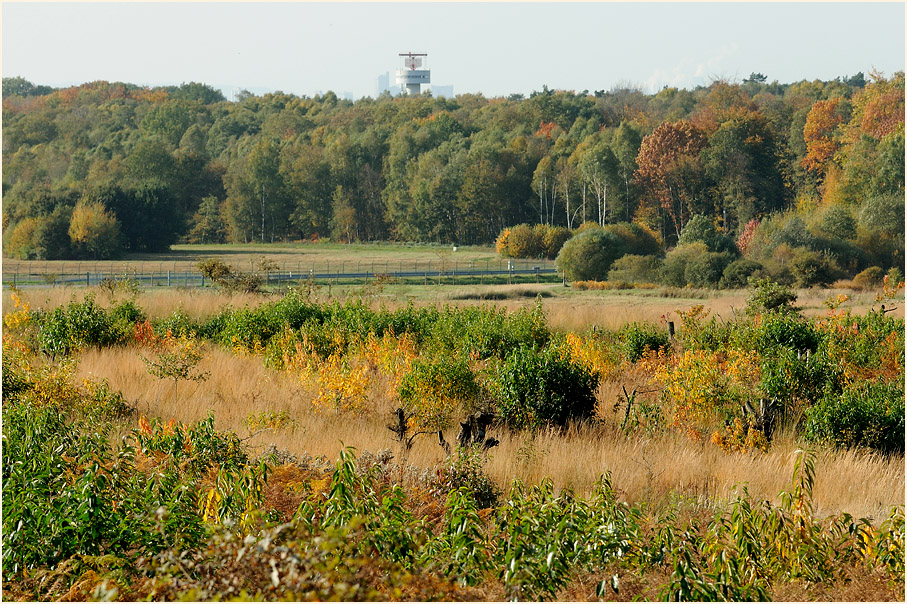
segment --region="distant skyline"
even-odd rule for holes
[[[692,88],[719,78],[739,81],[756,72],[783,83],[809,79],[829,80],[875,69],[889,75],[905,68],[905,6],[903,2],[633,3],[604,2],[300,3],[57,3],[5,1],[2,5],[2,77],[22,76],[36,84],[67,86],[97,80],[120,81],[149,86],[202,82],[226,91],[245,89],[257,94],[276,90],[310,97],[320,92],[351,93],[354,98],[376,95],[377,77],[399,67],[398,52],[427,52],[433,83],[453,87],[456,94],[481,93],[488,97],[536,92],[542,88],[595,91],[630,85],[651,93],[665,86]]]

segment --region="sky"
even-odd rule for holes
[[[2,2],[2,76],[21,76],[36,84],[66,86],[104,79],[149,86],[199,82],[222,89],[227,97],[243,88],[257,94],[274,91],[311,96],[331,90],[340,96],[377,96],[377,77],[401,67],[400,52],[426,53],[433,85],[453,86],[454,94],[481,93],[488,97],[530,93],[544,88],[592,92],[631,85],[651,94],[666,86],[692,88],[720,78],[738,82],[756,71],[782,83],[816,79],[829,80],[875,69],[887,75],[905,68],[905,3],[901,2],[758,2],[754,3],[616,2],[328,2],[148,2]]]

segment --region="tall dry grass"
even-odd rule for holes
[[[531,484],[549,476],[557,488],[569,488],[585,496],[602,474],[610,471],[614,485],[626,499],[662,503],[678,499],[692,506],[713,506],[715,502],[732,497],[736,486],[746,485],[752,496],[778,503],[778,494],[789,486],[795,451],[800,445],[790,434],[780,434],[768,454],[727,454],[707,442],[696,442],[682,436],[666,435],[647,439],[623,434],[618,428],[621,418],[611,410],[619,391],[606,385],[599,392],[601,422],[597,425],[535,434],[494,431],[501,444],[492,451],[486,469],[494,480],[505,489],[515,477]],[[198,384],[182,382],[175,401],[172,382],[159,380],[149,375],[141,359],[142,349],[130,347],[83,351],[79,359],[79,374],[105,378],[142,412],[151,416],[191,423],[213,412],[218,429],[234,431],[242,437],[251,436],[244,422],[252,413],[286,411],[296,423],[295,430],[268,431],[252,436],[247,442],[253,451],[263,451],[270,443],[298,455],[305,453],[334,460],[345,445],[361,450],[397,449],[387,425],[396,402],[384,394],[373,395],[371,412],[353,415],[315,409],[312,403],[317,393],[290,374],[264,369],[260,358],[239,356],[209,345],[198,370],[210,372],[209,380]],[[845,511],[855,516],[885,517],[891,505],[904,504],[905,481],[903,457],[890,458],[851,451],[824,451],[819,454],[814,495],[818,513],[829,514]],[[443,461],[443,452],[433,435],[420,436],[409,456],[409,463],[427,468]]]

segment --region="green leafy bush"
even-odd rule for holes
[[[828,443],[841,447],[864,447],[885,453],[903,453],[905,446],[905,425],[904,384],[902,379],[886,383],[881,381],[850,384],[838,393],[829,393],[815,405],[807,409],[804,435],[810,440]]]
[[[713,288],[718,286],[725,269],[734,260],[734,255],[726,252],[709,252],[688,259],[684,271],[684,278],[686,285],[703,288]]]
[[[627,254],[613,262],[607,276],[608,282],[635,283],[654,283],[658,282],[663,260],[656,255],[649,255]]]
[[[684,225],[678,240],[678,246],[696,242],[701,242],[705,244],[710,252],[726,252],[735,256],[739,253],[732,237],[717,230],[712,220],[702,215],[695,215]]]
[[[476,447],[471,447],[458,450],[456,455],[450,456],[438,470],[436,475],[432,481],[432,488],[440,494],[447,495],[460,491],[468,495],[478,509],[484,509],[497,506],[501,493],[500,489],[485,471],[484,466],[486,459],[485,453]]]
[[[107,346],[117,341],[119,335],[115,329],[111,318],[104,309],[96,305],[92,296],[88,294],[83,302],[72,301],[64,307],[55,308],[52,312],[42,315],[36,315],[39,325],[37,339],[40,350],[55,355],[64,355],[73,350],[93,346]]]
[[[709,254],[707,246],[701,242],[695,242],[678,246],[672,250],[666,255],[662,269],[660,281],[665,285],[676,287],[684,287],[688,284],[686,272],[688,264],[695,259]]]
[[[653,324],[633,322],[620,330],[618,338],[622,343],[623,352],[626,359],[631,362],[636,362],[648,351],[656,351],[667,350],[669,346],[669,338],[667,332],[659,331]]]
[[[795,284],[799,287],[809,287],[819,285],[827,285],[842,277],[843,273],[834,261],[826,254],[803,248],[795,248],[790,267],[791,273],[795,280]]]
[[[750,277],[762,267],[760,263],[745,258],[741,258],[732,262],[725,267],[718,285],[722,288],[733,289],[745,288],[748,284]]]
[[[558,268],[565,272],[567,279],[571,281],[605,280],[613,262],[625,254],[624,248],[620,239],[613,232],[597,228],[591,228],[582,231],[567,241],[561,249],[556,261]]]
[[[750,292],[746,302],[746,313],[751,316],[758,314],[767,313],[795,314],[800,309],[793,304],[797,298],[797,294],[788,287],[775,282],[768,278],[763,278],[751,283]]]
[[[37,408],[22,404],[4,407],[3,516],[3,571],[5,579],[28,568],[51,567],[73,555],[95,556],[105,552],[130,558],[147,557],[168,548],[193,548],[205,534],[196,507],[196,493],[182,477],[177,466],[162,467],[149,478],[135,470],[135,450],[126,441],[115,456],[111,452],[105,430],[95,423],[91,425],[67,421],[64,411],[54,407]]]
[[[569,420],[588,418],[594,414],[596,405],[595,394],[599,379],[586,369],[572,363],[563,357],[553,347],[538,351],[521,346],[509,354],[498,368],[493,385],[495,402],[501,418],[511,428],[539,428],[546,425],[565,426]]]

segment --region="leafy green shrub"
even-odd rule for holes
[[[817,285],[827,285],[842,277],[843,273],[837,265],[828,255],[803,248],[795,248],[790,267],[791,273],[795,280],[795,284],[799,287],[809,287]]]
[[[723,275],[725,269],[733,260],[735,255],[725,252],[710,252],[687,259],[684,272],[684,277],[686,285],[703,288],[712,288],[717,287]]]
[[[817,226],[823,231],[828,234],[843,240],[853,240],[856,236],[856,221],[850,209],[841,205],[833,205],[826,208],[819,217]]]
[[[719,287],[730,289],[738,289],[746,287],[751,276],[763,266],[759,263],[745,258],[741,258],[733,261],[724,268],[721,278],[718,283]]]
[[[607,276],[609,282],[636,283],[656,283],[659,279],[659,274],[663,263],[662,259],[654,255],[627,254],[613,262]]]
[[[548,348],[538,351],[521,346],[511,352],[497,370],[493,386],[495,402],[502,420],[512,428],[538,428],[546,425],[565,426],[570,419],[588,418],[594,414],[596,402],[595,393],[599,378],[583,367],[573,364],[554,349]]]
[[[567,279],[571,281],[605,280],[613,262],[625,254],[621,240],[613,232],[596,228],[590,228],[579,233],[565,243],[557,257],[556,261],[558,268],[565,272]]]
[[[634,322],[620,329],[618,337],[622,344],[623,352],[627,361],[636,362],[648,351],[656,351],[667,350],[669,346],[669,338],[667,333],[659,331],[654,325],[647,323],[638,323]]]
[[[903,380],[898,379],[887,383],[881,381],[850,384],[839,393],[830,393],[806,411],[805,437],[811,440],[828,443],[841,447],[865,447],[885,453],[903,453],[905,446],[905,413]]]
[[[111,309],[109,314],[112,324],[112,328],[116,335],[118,341],[125,341],[133,336],[136,323],[144,321],[146,317],[142,309],[135,304],[131,299],[118,304]]]
[[[198,477],[213,466],[229,470],[239,470],[247,464],[249,459],[240,439],[233,432],[220,432],[215,429],[213,415],[209,414],[207,418],[190,425],[178,423],[164,425],[157,418],[148,423],[141,423],[141,429],[132,433],[141,452],[146,455],[157,453],[165,454],[176,464],[182,464],[184,470]]]
[[[781,347],[787,348],[796,352],[803,352],[807,351],[816,352],[822,339],[822,335],[817,330],[812,322],[799,317],[777,313],[771,313],[764,316],[761,321],[754,329],[753,349],[757,350],[764,354],[774,351]]]
[[[83,302],[70,301],[66,307],[58,307],[38,320],[39,326],[37,338],[40,350],[54,355],[67,354],[72,350],[79,349],[89,346],[107,346],[117,341],[118,336],[110,317],[104,309],[95,304],[93,296],[87,295]]]
[[[253,293],[258,292],[263,280],[261,276],[254,273],[236,272],[234,268],[228,265],[219,259],[209,258],[199,262],[197,266],[204,277],[209,278],[226,292],[236,292]]]
[[[574,236],[564,244],[556,260],[557,266],[566,273],[567,279],[571,281],[606,280],[613,262],[627,254],[652,255],[660,253],[661,247],[655,235],[647,229],[634,223],[619,223],[603,227],[593,226],[579,229]]]
[[[536,347],[545,345],[551,337],[540,300],[531,309],[523,308],[508,314],[505,309],[485,306],[464,308],[446,307],[435,313],[435,320],[423,337],[429,348],[440,354],[455,353],[464,357],[473,356],[481,359],[505,356],[510,350],[520,346]]]
[[[695,215],[684,225],[678,240],[678,246],[698,242],[704,243],[710,252],[726,252],[735,256],[739,253],[732,237],[717,230],[712,220],[702,215]]]
[[[495,507],[498,503],[501,491],[484,469],[486,458],[485,453],[475,447],[458,450],[458,454],[450,456],[438,470],[431,483],[432,489],[441,495],[448,495],[458,491],[465,492],[479,509]]]
[[[151,556],[167,548],[182,549],[194,547],[205,534],[197,511],[195,491],[181,477],[177,466],[162,466],[150,478],[135,470],[135,449],[125,442],[116,456],[112,454],[103,425],[67,422],[63,411],[54,407],[35,408],[24,404],[4,406],[3,575],[7,578],[28,568],[51,567],[72,555],[95,556],[106,553],[132,557]]]
[[[191,317],[181,309],[177,309],[170,314],[153,322],[154,330],[157,335],[164,336],[169,332],[174,336],[187,336],[193,333],[199,333],[203,326],[196,320]]]
[[[792,409],[801,404],[813,404],[823,396],[840,389],[842,376],[839,367],[822,354],[810,355],[800,355],[790,348],[781,347],[763,355],[761,364],[759,389],[765,397],[781,402],[786,410]]]
[[[708,254],[708,248],[703,242],[694,242],[692,243],[678,246],[672,250],[666,255],[662,268],[660,280],[664,285],[676,287],[684,287],[688,284],[686,273],[687,265],[694,259]]]
[[[797,294],[788,287],[775,282],[768,278],[764,278],[752,282],[746,304],[746,313],[751,316],[764,313],[794,314],[800,309],[792,304],[797,300]]]

